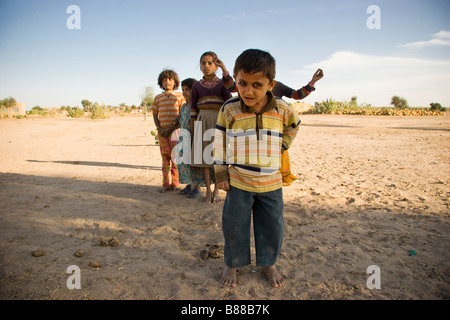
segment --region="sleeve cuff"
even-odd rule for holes
[[[229,181],[228,165],[217,165],[215,164],[214,166],[215,182],[218,183],[225,181]]]

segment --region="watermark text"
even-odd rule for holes
[[[77,30],[81,29],[81,11],[79,6],[75,5],[69,5],[71,6],[67,7],[66,13],[71,15],[67,18],[66,23],[67,28],[70,30]]]

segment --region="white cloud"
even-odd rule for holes
[[[417,47],[432,46],[436,45],[440,46],[441,45],[446,46],[450,46],[450,31],[446,31],[442,30],[435,34],[433,34],[431,39],[426,41],[421,41],[409,43],[401,45],[401,47]]]
[[[359,102],[369,103],[375,106],[388,106],[393,95],[403,96],[411,106],[428,106],[432,102],[438,102],[444,105],[450,106],[450,61],[418,59],[412,58],[369,55],[346,51],[341,51],[333,54],[325,60],[307,66],[302,70],[294,71],[294,73],[310,77],[317,68],[323,68],[325,77],[317,83],[317,90],[312,98],[317,101],[328,98],[339,100],[349,100],[353,96],[357,96]]]
[[[248,18],[248,15],[245,13],[240,13],[236,14],[229,14],[225,15],[225,19],[226,18],[233,20],[243,20]]]

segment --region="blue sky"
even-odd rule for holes
[[[317,90],[303,101],[311,103],[329,98],[340,100],[348,100],[357,95],[359,103],[367,103],[376,106],[388,106],[393,95],[405,97],[411,106],[427,106],[434,101],[450,108],[450,1],[446,0],[340,0],[293,1],[241,0],[214,1],[194,0],[149,1],[139,0],[0,0],[0,99],[12,96],[18,101],[25,102],[27,110],[38,105],[42,107],[80,106],[83,99],[111,105],[125,104],[139,104],[145,87],[153,86],[156,94],[160,92],[156,79],[162,68],[173,68],[182,79],[190,77],[201,78],[199,59],[202,53],[210,50],[216,52],[231,71],[238,54],[249,48],[257,48],[269,51],[277,61],[277,80],[295,88],[305,85],[318,67],[324,69],[325,77],[316,84]],[[66,21],[73,14],[66,11],[71,4],[80,7],[80,29],[67,29]],[[379,29],[369,29],[366,24],[374,12],[366,13],[371,4],[380,8]]]

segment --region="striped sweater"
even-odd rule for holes
[[[221,81],[216,75],[213,80],[209,81],[203,79],[193,85],[191,92],[191,119],[197,119],[200,110],[219,110],[225,101],[231,98],[231,94],[225,87],[222,80]]]
[[[154,102],[152,106],[152,110],[153,114],[157,115],[160,122],[162,128],[169,126],[178,117],[180,108],[186,102],[181,92],[173,92],[169,93],[165,92],[158,95],[154,98]]]
[[[242,102],[239,96],[229,100],[224,104],[219,113],[215,132],[214,147],[214,152],[216,183],[229,179],[230,185],[246,191],[259,193],[273,191],[282,187],[282,176],[280,172],[282,149],[286,150],[290,147],[298,132],[300,121],[297,115],[287,103],[268,92],[270,102],[258,113],[254,112]]]

